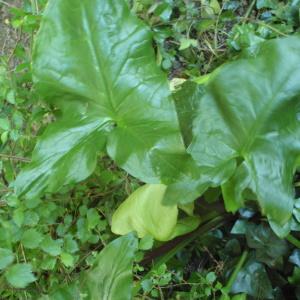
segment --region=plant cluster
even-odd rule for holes
[[[298,34],[300,1],[255,0],[250,2],[206,0],[196,1],[170,0],[160,1],[138,0],[129,1],[99,0],[50,1],[34,0],[15,3],[0,1],[3,24],[10,38],[3,38],[2,57],[0,63],[0,173],[0,299],[9,299],[300,299],[300,242],[297,238],[300,230],[300,204],[298,198],[298,174],[299,160],[300,38]]]

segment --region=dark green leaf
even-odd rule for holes
[[[197,162],[203,173],[214,185],[222,184],[223,193],[227,210],[235,211],[244,205],[244,191],[249,189],[255,194],[263,212],[272,221],[280,227],[290,219],[293,207],[294,195],[292,183],[294,170],[299,163],[300,144],[296,141],[300,138],[299,114],[300,110],[299,100],[300,92],[300,86],[298,82],[300,77],[300,59],[299,55],[300,47],[300,36],[286,38],[269,41],[261,44],[260,49],[256,56],[237,60],[227,64],[218,69],[210,76],[205,88],[205,93],[198,106],[198,115],[194,122],[193,132],[194,136],[189,151]]]
[[[292,276],[288,277],[288,280],[291,284],[298,285],[300,284],[300,269],[299,267],[295,267],[293,271],[293,272]]]
[[[245,266],[239,273],[232,287],[231,292],[234,293],[245,293],[259,299],[273,299],[272,292],[272,286],[270,282],[267,274],[263,264],[253,261],[249,261]]]
[[[286,241],[277,237],[270,228],[270,227],[264,224],[257,225],[253,224],[248,224],[247,227],[246,237],[248,246],[251,248],[256,249],[256,258],[260,261],[265,263],[272,267],[281,266],[283,257],[287,252],[288,249]]]
[[[15,186],[19,194],[33,197],[47,191],[55,191],[64,184],[72,183],[84,179],[93,171],[97,152],[105,141],[107,151],[117,164],[131,174],[146,182],[159,182],[170,183],[185,180],[191,176],[187,162],[192,159],[186,154],[180,133],[175,107],[170,98],[170,93],[166,76],[160,70],[156,64],[150,31],[142,22],[132,15],[125,1],[101,0],[82,1],[78,0],[72,2],[51,0],[48,5],[36,40],[33,63],[34,75],[37,86],[43,98],[59,107],[63,110],[63,119],[50,127],[41,138],[33,154],[33,161],[17,178]],[[198,191],[194,191],[189,197],[190,201],[198,195]]]
[[[231,234],[245,234],[247,231],[248,222],[245,220],[237,220],[231,230]]]

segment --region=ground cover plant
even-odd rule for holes
[[[1,2],[0,121],[1,194],[0,211],[0,299],[300,299],[300,262],[298,176],[299,159],[300,37],[298,33],[300,1],[206,1],[167,0],[163,1],[63,0]]]

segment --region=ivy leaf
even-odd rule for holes
[[[286,241],[283,239],[279,239],[273,232],[270,227],[264,224],[256,225],[248,222],[247,226],[246,235],[247,243],[250,248],[256,249],[256,258],[261,262],[265,263],[271,267],[278,267],[282,266],[283,256],[287,254],[288,248]]]
[[[32,164],[25,168],[16,180],[15,187],[19,195],[37,196],[46,191],[52,192],[65,184],[72,183],[86,178],[94,169],[96,153],[106,144],[107,151],[120,167],[124,168],[127,172],[145,182],[169,184],[190,176],[190,171],[185,167],[186,161],[192,160],[186,153],[180,133],[175,107],[171,100],[167,78],[156,64],[150,31],[139,19],[132,15],[125,1],[101,0],[82,1],[76,0],[71,2],[51,0],[48,5],[36,40],[33,58],[33,71],[37,88],[45,100],[60,108],[63,112],[63,116],[59,123],[50,126],[41,138],[34,152]]]
[[[243,58],[227,64],[216,70],[210,77],[205,86],[205,92],[198,104],[198,115],[194,121],[192,142],[188,150],[197,162],[202,172],[214,185],[223,184],[222,189],[227,210],[233,212],[244,205],[244,190],[251,190],[256,196],[262,211],[278,228],[286,223],[291,218],[294,199],[294,194],[292,182],[294,173],[299,161],[300,146],[298,142],[300,138],[299,116],[300,108],[299,102],[300,90],[299,80],[300,76],[300,59],[299,55],[300,47],[300,36],[286,38],[269,41],[261,44],[258,52],[254,57]]]
[[[4,275],[9,284],[16,288],[23,288],[25,287],[29,284],[35,281],[36,279],[32,272],[32,268],[30,264],[24,264],[16,264],[11,266],[5,271]]]
[[[104,248],[97,257],[93,268],[82,276],[81,285],[81,293],[88,293],[87,299],[101,299],[106,300],[110,299],[119,300],[130,300],[132,291],[132,270],[135,253],[138,247],[137,237],[136,239],[133,234],[129,234],[129,235],[121,237],[113,241]]]
[[[264,266],[260,263],[250,260],[242,269],[238,274],[236,279],[232,287],[231,292],[235,294],[240,293],[246,293],[251,296],[255,298],[266,299],[273,299],[272,290],[272,286]]]

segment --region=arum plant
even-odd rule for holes
[[[49,127],[39,141],[33,154],[33,162],[19,176],[15,184],[17,193],[22,196],[37,197],[46,192],[56,191],[63,185],[80,181],[89,176],[95,168],[97,154],[104,149],[112,159],[129,173],[144,182],[171,185],[191,177],[191,171],[186,164],[193,166],[191,157],[186,153],[178,123],[175,106],[172,100],[166,75],[156,65],[150,30],[139,19],[132,15],[125,1],[95,0],[84,2],[77,0],[71,1],[49,1],[40,30],[36,38],[33,60],[33,72],[36,86],[44,100],[61,109],[62,117]],[[194,196],[199,193],[191,191]]]
[[[194,91],[199,94],[192,130],[192,140],[187,150],[193,157],[204,174],[214,180],[218,180],[221,184],[226,209],[233,212],[244,206],[246,200],[257,200],[263,214],[267,216],[272,227],[278,235],[283,236],[289,232],[292,213],[294,204],[293,175],[299,165],[299,145],[298,141],[300,136],[299,109],[300,86],[298,82],[300,77],[299,58],[300,39],[298,35],[289,38],[274,40],[263,43],[257,51],[256,55],[240,59],[224,65],[211,74],[203,92]]]
[[[239,58],[220,67],[199,83],[185,82],[175,95],[171,95],[167,77],[156,64],[150,31],[144,23],[131,13],[125,1],[101,0],[82,1],[50,0],[35,42],[33,61],[33,71],[36,87],[43,99],[60,110],[62,114],[40,137],[32,156],[32,161],[17,177],[14,186],[19,197],[30,198],[39,197],[48,192],[57,192],[62,186],[81,181],[93,173],[99,152],[106,152],[117,165],[146,184],[133,193],[117,210],[113,218],[112,229],[116,234],[126,234],[131,231],[136,231],[140,237],[149,234],[158,240],[164,241],[194,229],[199,223],[199,219],[192,217],[178,221],[178,207],[191,203],[200,196],[210,187],[221,187],[225,205],[228,212],[234,212],[247,205],[248,201],[255,201],[277,235],[284,237],[290,232],[294,202],[293,175],[299,165],[300,144],[299,107],[300,89],[300,36],[294,36],[260,43],[254,54],[243,53]]]
[[[57,191],[61,186],[83,180],[92,173],[95,167],[97,154],[105,149],[118,165],[143,182],[167,185],[164,202],[174,205],[193,201],[210,186],[221,186],[227,210],[233,212],[244,206],[246,200],[257,200],[263,214],[267,216],[273,229],[282,236],[289,232],[294,200],[292,181],[299,159],[299,92],[299,58],[300,38],[297,36],[269,41],[261,44],[254,55],[244,57],[220,67],[207,78],[202,85],[186,83],[172,101],[166,76],[156,65],[149,29],[132,14],[124,1],[94,0],[87,3],[77,0],[70,3],[66,1],[50,1],[36,40],[33,61],[33,69],[36,86],[45,100],[61,109],[62,117],[51,125],[40,138],[34,151],[31,164],[20,173],[15,183],[16,192],[21,196],[36,197],[46,192]]]

